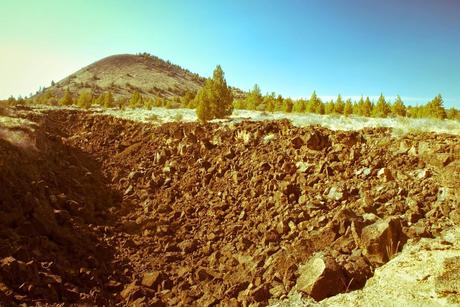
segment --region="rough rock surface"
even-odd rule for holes
[[[35,123],[35,129],[8,129],[8,138],[0,138],[0,301],[12,304],[61,304],[114,305],[119,304],[147,306],[176,305],[267,305],[269,300],[286,298],[299,280],[303,265],[319,252],[335,262],[334,267],[344,283],[331,285],[331,291],[316,298],[361,288],[379,266],[403,247],[403,237],[415,239],[436,236],[459,220],[459,137],[435,134],[410,134],[400,138],[393,137],[389,129],[379,128],[348,132],[336,132],[320,127],[295,128],[288,121],[244,122],[235,125],[184,123],[175,123],[153,126],[80,111],[56,110],[37,115],[26,109],[17,110],[17,115]],[[439,291],[448,292],[456,287],[438,285]],[[12,136],[19,132],[27,137],[18,142]],[[445,267],[456,266],[452,259]]]
[[[339,293],[346,289],[345,277],[340,267],[332,257],[321,254],[316,254],[305,264],[299,267],[299,275],[294,289],[303,292],[307,294],[316,300],[321,300]]]
[[[401,221],[397,218],[391,217],[376,222],[363,228],[359,236],[356,240],[358,242],[358,246],[362,249],[364,257],[371,263],[378,265],[386,263],[399,250],[399,246],[403,246],[406,241],[406,235],[402,232]]]
[[[396,306],[460,306],[460,228],[457,227],[446,232],[439,237],[434,239],[424,238],[417,242],[412,242],[406,245],[400,254],[381,267],[377,268],[373,277],[369,279],[363,289],[339,295],[323,300],[319,303],[301,297],[299,293],[293,293],[286,301],[273,303],[272,306],[282,307],[287,306]]]

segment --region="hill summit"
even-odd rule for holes
[[[144,96],[149,97],[162,97],[166,98],[184,95],[187,91],[194,92],[203,86],[205,79],[197,74],[169,62],[147,53],[143,53],[135,55],[129,54],[114,55],[102,59],[81,69],[46,89],[60,96],[65,89],[69,89],[72,93],[77,93],[83,90],[92,90],[94,94],[98,95],[107,91],[111,91],[115,97],[126,97],[137,91]]]

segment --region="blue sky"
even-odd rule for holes
[[[241,0],[227,1],[155,1],[133,0],[129,1],[87,0],[53,1],[0,0],[0,98],[16,95],[26,95],[81,68],[105,56],[121,53],[148,52],[178,64],[204,76],[209,76],[217,63],[222,65],[229,84],[248,90],[257,82],[264,93],[274,91],[293,98],[309,96],[314,89],[323,98],[335,97],[339,92],[343,96],[378,96],[381,92],[389,98],[399,94],[409,104],[425,102],[439,93],[443,95],[446,106],[460,107],[460,0],[434,0],[376,1],[364,0],[270,1]]]

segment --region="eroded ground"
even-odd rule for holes
[[[408,239],[437,236],[443,230],[460,223],[459,193],[460,179],[460,137],[446,134],[422,133],[394,137],[390,129],[378,128],[344,132],[313,126],[305,128],[294,127],[287,121],[246,122],[230,125],[187,123],[171,123],[155,126],[74,110],[52,110],[37,113],[25,109],[12,111],[10,116],[25,118],[28,124],[3,127],[0,136],[0,299],[4,304],[79,303],[103,305],[145,304],[149,306],[176,305],[223,306],[267,305],[270,300],[284,298],[293,290],[317,300],[362,287],[375,270],[399,251]]]

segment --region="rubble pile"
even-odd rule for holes
[[[410,238],[435,237],[443,230],[460,223],[460,137],[426,133],[393,137],[390,129],[376,128],[345,132],[332,131],[318,126],[295,128],[288,121],[246,122],[231,124],[172,123],[155,126],[80,111],[54,110],[40,116],[28,116],[39,124],[34,136],[36,149],[23,149],[0,139],[0,213],[2,238],[0,242],[0,300],[31,303],[83,302],[96,304],[183,305],[209,306],[219,304],[227,306],[267,305],[269,300],[284,298],[292,291],[299,291],[317,300],[362,287],[373,274],[374,269],[389,261]]]

